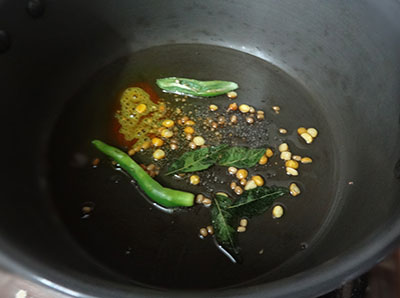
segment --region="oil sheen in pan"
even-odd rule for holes
[[[329,136],[329,129],[314,100],[296,81],[276,67],[251,55],[225,48],[203,45],[167,45],[144,50],[114,62],[95,74],[70,101],[61,114],[50,144],[50,152],[52,196],[63,221],[82,248],[95,258],[99,263],[128,278],[155,287],[182,288],[221,288],[249,282],[261,276],[272,279],[273,275],[268,274],[303,251],[305,244],[311,243],[326,218],[332,203],[334,190],[330,182],[333,176],[332,145]],[[277,201],[285,207],[285,215],[279,219],[273,219],[270,213],[250,219],[246,233],[239,234],[243,264],[234,264],[217,249],[211,236],[201,240],[198,236],[199,229],[210,224],[209,209],[199,206],[183,212],[167,214],[153,207],[135,188],[128,177],[108,163],[102,163],[94,170],[90,164],[91,159],[102,156],[91,146],[90,141],[95,138],[112,143],[110,129],[116,102],[124,89],[136,82],[148,82],[159,95],[172,100],[155,86],[155,79],[170,76],[190,77],[202,80],[218,79],[234,81],[239,84],[237,104],[245,103],[265,112],[265,122],[262,128],[254,130],[248,125],[243,125],[243,137],[234,141],[238,144],[255,146],[268,144],[277,151],[278,145],[284,141],[288,143],[293,153],[303,156],[312,156],[314,163],[301,167],[299,176],[290,178],[285,174],[282,161],[275,155],[268,167],[255,167],[253,172],[267,177],[267,185],[289,186],[290,182],[296,182],[302,188],[302,194],[295,198],[287,196]],[[231,101],[225,95],[210,99],[188,99],[188,108],[195,106],[200,110],[211,103],[226,108]],[[296,131],[298,126],[317,127],[320,132],[318,139],[311,145],[305,145],[298,137]],[[199,192],[213,190],[228,190],[224,168],[216,168],[213,176],[217,178],[213,183],[199,188]],[[189,191],[194,189],[189,184],[167,178],[160,178],[160,182],[167,186]],[[92,202],[95,206],[89,216],[82,218],[82,205],[86,202]],[[281,126],[289,132],[285,135],[277,133]],[[282,108],[277,115],[271,108],[276,105]]]

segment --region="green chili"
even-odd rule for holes
[[[237,83],[226,81],[202,81],[191,79],[183,78],[171,77],[169,78],[157,79],[156,82],[157,85],[166,92],[184,95],[204,97],[208,97],[217,96],[228,92],[236,89],[239,87]]]
[[[92,143],[96,148],[108,156],[112,158],[130,175],[136,180],[139,186],[148,197],[157,203],[165,207],[186,207],[193,206],[194,200],[194,195],[191,193],[181,191],[168,188],[162,186],[149,175],[126,153],[99,140],[93,140]]]

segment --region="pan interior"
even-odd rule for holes
[[[329,215],[335,196],[334,176],[336,172],[333,139],[324,116],[318,108],[317,100],[289,75],[270,63],[248,54],[227,48],[205,45],[176,44],[155,47],[140,51],[116,61],[95,74],[68,103],[61,114],[50,144],[50,153],[52,196],[63,221],[80,246],[103,265],[132,280],[152,287],[188,289],[222,288],[250,282],[276,269],[305,251],[313,249],[313,243]],[[278,185],[287,186],[292,182],[297,182],[303,193],[295,198],[287,195],[276,202],[285,206],[285,214],[280,220],[272,219],[271,211],[250,220],[247,232],[239,235],[243,264],[234,264],[217,249],[211,237],[201,240],[198,236],[199,229],[210,224],[209,212],[207,208],[196,206],[189,211],[166,214],[145,201],[128,177],[110,166],[102,165],[95,169],[90,166],[91,159],[102,156],[89,144],[92,139],[97,138],[115,144],[115,140],[110,135],[110,127],[116,102],[124,89],[136,82],[148,82],[161,98],[172,101],[174,97],[162,93],[155,85],[155,79],[170,76],[186,77],[207,80],[215,79],[235,81],[239,84],[237,104],[245,103],[265,112],[265,124],[255,130],[247,124],[242,127],[246,132],[237,144],[250,146],[268,145],[274,148],[275,154],[268,167],[256,167],[253,172],[266,177],[267,185]],[[293,154],[312,157],[313,161],[311,165],[301,165],[299,177],[290,177],[286,175],[276,147],[283,142],[287,142]],[[296,130],[300,126],[317,128],[320,134],[313,144],[307,146],[298,136]],[[210,99],[187,99],[194,106],[206,108],[211,102],[225,108],[231,102],[225,95]],[[166,186],[193,191],[188,184],[160,178]],[[83,216],[81,207],[89,203],[95,207],[90,216]],[[217,183],[206,186],[219,190],[227,190],[226,185]],[[285,128],[288,132],[285,136],[278,133],[278,128]],[[277,105],[282,109],[278,115],[271,108]]]

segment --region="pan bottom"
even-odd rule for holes
[[[312,250],[312,244],[329,214],[334,198],[334,162],[333,143],[328,125],[318,107],[318,99],[313,97],[303,86],[277,67],[254,56],[230,49],[206,45],[183,44],[153,47],[120,59],[105,67],[95,74],[69,102],[61,114],[50,144],[50,153],[52,196],[63,221],[80,246],[102,264],[132,280],[151,287],[189,289],[222,288],[250,282],[268,273],[302,253],[305,249]],[[115,140],[110,135],[110,126],[114,118],[113,113],[120,94],[126,87],[138,82],[148,82],[160,97],[173,99],[156,88],[155,79],[168,76],[186,77],[207,80],[215,79],[235,81],[239,84],[237,104],[245,103],[265,112],[266,125],[254,132],[250,127],[241,143],[251,146],[266,144],[275,150],[275,154],[267,168],[256,167],[253,171],[267,178],[266,184],[287,186],[293,181],[300,186],[302,193],[297,197],[286,196],[276,201],[285,207],[285,215],[279,219],[273,219],[270,212],[252,219],[246,232],[239,235],[243,259],[243,264],[234,264],[217,250],[211,237],[201,240],[198,236],[199,229],[210,224],[209,209],[197,206],[186,212],[167,214],[155,208],[143,199],[127,177],[110,166],[91,167],[90,161],[100,155],[89,145],[92,139],[97,138],[115,144]],[[287,177],[276,147],[283,142],[288,143],[292,153],[313,158],[313,164],[300,166],[300,175],[296,177]],[[306,145],[298,136],[296,131],[299,126],[318,128],[319,135],[312,144]],[[207,105],[211,102],[223,107],[231,102],[225,95],[212,99],[188,99],[198,106]],[[82,214],[82,207],[90,205],[93,210],[90,214]],[[281,107],[279,115],[272,110],[273,105]],[[285,128],[289,133],[280,135],[278,128]],[[190,186],[180,184],[177,188],[191,190]],[[173,182],[165,181],[168,186],[174,187]]]

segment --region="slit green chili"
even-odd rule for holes
[[[239,87],[236,83],[228,81],[201,81],[192,79],[172,77],[169,78],[156,79],[156,84],[162,89],[166,92],[184,95],[204,97],[211,97],[220,95],[236,89]]]
[[[115,160],[126,172],[134,178],[139,186],[146,195],[155,202],[165,207],[186,207],[193,206],[194,200],[194,195],[191,193],[172,189],[164,187],[151,177],[127,154],[124,152],[99,140],[93,140],[92,143],[101,152]]]

